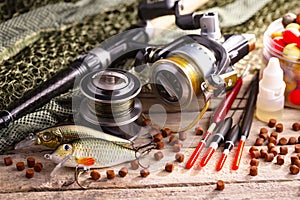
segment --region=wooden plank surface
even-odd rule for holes
[[[215,171],[216,163],[220,157],[221,153],[221,148],[214,154],[208,165],[203,168],[195,168],[188,170],[184,167],[187,160],[200,140],[202,136],[196,136],[193,129],[187,131],[187,139],[183,143],[183,147],[181,151],[185,156],[185,160],[182,164],[175,161],[175,153],[172,146],[167,143],[168,138],[164,138],[166,145],[163,150],[164,158],[159,161],[155,161],[153,154],[159,150],[152,150],[149,155],[141,159],[141,163],[145,166],[149,165],[150,175],[144,179],[139,174],[141,167],[137,170],[132,170],[128,163],[108,168],[113,170],[114,168],[116,175],[121,167],[126,166],[129,168],[129,174],[124,178],[117,176],[109,181],[106,177],[106,169],[100,169],[101,179],[97,181],[90,180],[88,174],[81,177],[81,182],[88,187],[87,191],[80,190],[80,187],[76,183],[66,187],[62,186],[67,182],[74,180],[74,169],[66,168],[60,169],[55,177],[50,177],[50,174],[56,165],[42,157],[48,152],[40,148],[32,148],[21,151],[12,151],[5,155],[0,155],[0,199],[21,198],[38,198],[46,196],[53,198],[60,198],[69,199],[73,196],[94,198],[101,193],[101,198],[116,198],[129,199],[135,197],[144,197],[155,198],[165,196],[172,198],[185,198],[189,199],[208,198],[214,197],[215,199],[232,198],[252,198],[293,197],[299,197],[300,193],[300,175],[293,175],[289,173],[290,160],[290,156],[296,154],[294,151],[294,145],[287,145],[289,149],[289,154],[285,156],[285,164],[281,166],[275,164],[276,160],[269,162],[265,162],[260,158],[259,171],[257,176],[249,176],[249,169],[250,156],[248,153],[249,148],[253,145],[258,135],[260,128],[265,127],[271,132],[275,129],[267,127],[265,123],[259,121],[254,118],[250,135],[248,139],[243,153],[242,162],[239,170],[235,171],[231,170],[231,164],[236,148],[233,149],[224,166],[223,170],[219,172]],[[291,129],[293,122],[300,122],[300,110],[285,108],[283,118],[278,121],[284,124],[284,132],[279,134],[279,138],[283,136],[287,138],[294,136],[298,139],[300,131],[296,132]],[[16,170],[15,163],[19,161],[26,161],[27,156],[34,156],[36,160],[43,163],[44,167],[41,173],[36,173],[32,179],[25,178],[25,171],[20,172]],[[206,130],[209,121],[209,117],[212,111],[208,111],[198,123]],[[226,189],[223,191],[215,191],[215,185],[217,180],[224,180]],[[173,172],[169,173],[164,170],[164,165],[169,162],[175,163],[175,168]],[[3,158],[7,156],[12,156],[14,163],[12,166],[4,166]],[[245,83],[240,94],[242,94],[244,89],[252,77],[248,75],[245,79]],[[235,117],[236,123],[239,114],[242,110],[237,110]],[[259,148],[268,148],[265,146]],[[199,158],[196,165],[200,160]]]

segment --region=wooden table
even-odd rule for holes
[[[285,164],[281,166],[275,164],[276,158],[271,162],[266,162],[261,159],[258,168],[258,176],[249,176],[249,168],[250,156],[248,152],[249,148],[253,145],[258,135],[260,128],[267,127],[270,134],[275,128],[268,128],[265,122],[261,122],[254,118],[250,134],[245,147],[240,168],[236,171],[231,170],[231,164],[236,148],[233,149],[224,166],[220,172],[215,171],[215,166],[217,161],[220,157],[222,148],[219,148],[205,168],[185,170],[185,164],[187,160],[200,140],[202,136],[196,136],[193,129],[187,131],[187,138],[183,143],[183,147],[181,151],[185,156],[185,160],[182,164],[175,161],[175,153],[172,148],[167,142],[168,138],[164,138],[166,144],[163,150],[164,158],[159,161],[155,161],[153,155],[157,150],[153,150],[145,158],[140,161],[146,165],[149,164],[150,175],[144,179],[140,175],[141,166],[138,170],[132,170],[129,163],[109,168],[115,170],[116,175],[121,167],[126,166],[130,169],[127,176],[122,178],[117,175],[114,179],[108,180],[106,177],[106,169],[100,169],[101,177],[98,181],[87,180],[84,184],[88,186],[88,190],[82,190],[76,183],[66,187],[62,187],[63,183],[74,180],[74,169],[66,168],[62,168],[55,177],[50,178],[50,174],[56,164],[44,159],[43,155],[48,152],[43,151],[39,148],[26,149],[21,152],[11,152],[7,155],[0,155],[0,199],[39,199],[43,198],[60,199],[70,199],[77,198],[92,199],[96,198],[103,199],[161,198],[176,199],[236,199],[257,198],[268,199],[299,198],[300,194],[300,175],[293,175],[289,173],[290,160],[290,156],[294,154],[294,145],[287,145],[289,149],[289,153],[285,157]],[[278,121],[284,124],[284,132],[279,134],[279,138],[283,136],[287,138],[294,136],[298,138],[300,131],[296,132],[291,129],[293,122],[300,121],[300,110],[285,108],[283,118]],[[32,179],[25,178],[25,170],[20,172],[16,170],[15,163],[19,161],[25,161],[27,156],[34,156],[36,160],[43,163],[44,168],[40,173],[36,173]],[[212,111],[207,111],[199,123],[206,131],[208,125],[209,117]],[[164,167],[167,162],[172,162],[176,165],[173,172],[169,173],[164,170]],[[10,166],[4,166],[3,158],[10,155],[13,159],[14,164]],[[216,184],[217,180],[223,180],[225,183],[225,189],[221,191],[216,190]],[[245,79],[244,89],[251,79],[251,75],[247,75]],[[241,110],[237,110],[234,120],[236,121]],[[82,178],[88,180],[88,175]],[[267,148],[265,145],[259,148]],[[239,97],[243,92],[241,90]]]

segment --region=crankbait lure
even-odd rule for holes
[[[88,127],[76,125],[63,125],[61,126],[52,127],[44,130],[40,131],[35,134],[31,133],[28,137],[16,144],[15,149],[20,149],[31,146],[36,145],[42,145],[49,148],[53,149],[57,148],[61,144],[67,143],[75,139],[86,138],[99,138],[114,142],[123,146],[130,146],[132,143],[132,141],[117,137]]]

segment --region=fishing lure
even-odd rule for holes
[[[106,140],[115,142],[116,143],[127,147],[131,145],[132,141],[117,137],[88,127],[76,125],[62,125],[59,126],[48,128],[40,131],[35,134],[31,133],[28,137],[16,144],[15,148],[16,150],[35,145],[41,145],[53,149],[57,148],[61,144],[67,143],[75,139],[86,138],[101,138]]]

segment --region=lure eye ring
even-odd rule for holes
[[[52,138],[51,133],[49,132],[45,132],[42,137],[43,141],[47,142],[51,140]]]
[[[64,144],[63,147],[62,147],[64,151],[67,151],[72,150],[72,146],[69,144]]]

